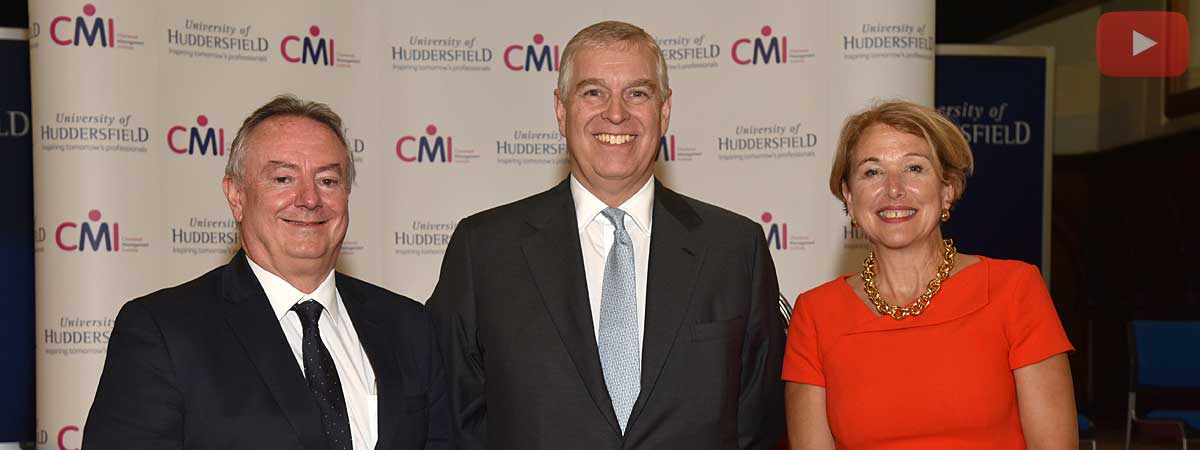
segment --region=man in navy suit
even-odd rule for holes
[[[233,143],[222,185],[242,238],[242,248],[229,263],[191,281],[126,303],[117,316],[99,386],[84,430],[83,447],[91,450],[238,449],[357,450],[450,448],[448,398],[431,318],[421,304],[333,270],[348,226],[348,198],[356,176],[339,117],[325,105],[282,95],[255,111],[243,124]]]
[[[436,319],[446,359],[457,446],[466,449],[518,450],[535,449],[633,450],[637,449],[740,450],[773,448],[783,431],[782,359],[784,342],[782,324],[777,315],[778,288],[775,269],[760,225],[735,213],[677,194],[654,179],[654,163],[660,139],[667,131],[672,104],[666,64],[654,38],[632,24],[602,21],[579,32],[565,47],[554,97],[559,129],[567,142],[571,175],[550,190],[461,220],[448,246],[438,284],[428,304]]]

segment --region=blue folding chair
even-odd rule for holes
[[[1131,358],[1125,448],[1129,450],[1136,435],[1147,434],[1179,439],[1184,450],[1188,450],[1189,440],[1200,439],[1200,321],[1154,321],[1138,320],[1130,323],[1129,330],[1130,354]]]
[[[1082,414],[1078,414],[1078,430],[1080,449],[1089,448],[1092,450],[1097,450],[1097,442],[1095,434],[1095,425],[1088,417]]]

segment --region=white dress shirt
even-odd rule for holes
[[[594,337],[599,336],[599,321],[605,264],[614,240],[615,226],[600,212],[609,207],[584,187],[572,174],[570,178],[570,187],[574,203],[591,309]],[[652,225],[652,214],[654,199],[654,179],[652,176],[637,193],[618,207],[625,212],[624,225],[633,243],[636,285],[636,300],[639,347],[644,339],[648,262]]]
[[[375,378],[372,367],[336,287],[334,274],[332,270],[315,291],[307,294],[297,289],[285,280],[261,267],[248,257],[249,264],[264,290],[300,368],[304,372],[302,349],[303,328],[298,314],[290,310],[297,303],[311,299],[320,303],[324,308],[318,322],[321,339],[333,358],[346,402],[353,448],[357,450],[374,450],[378,438],[377,397]]]

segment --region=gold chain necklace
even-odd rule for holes
[[[879,291],[875,283],[875,259],[872,251],[864,261],[861,277],[864,282],[864,289],[868,299],[876,308],[880,314],[889,316],[896,320],[901,320],[907,317],[920,315],[929,305],[931,297],[940,291],[942,282],[948,277],[954,266],[955,257],[957,253],[952,239],[944,239],[943,261],[939,267],[933,279],[928,283],[926,291],[909,306],[903,307],[890,305],[880,298]]]

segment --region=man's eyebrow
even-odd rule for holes
[[[654,80],[650,79],[639,79],[632,82],[629,87],[646,87],[653,91],[657,90],[657,84]]]
[[[631,82],[628,87],[630,88],[641,87],[647,87],[653,90],[657,90],[657,83],[651,79],[638,79]],[[603,80],[596,78],[583,79],[575,85],[576,89],[589,85],[607,86]]]
[[[297,169],[300,167],[293,163],[283,161],[275,160],[271,160],[267,162],[267,167],[263,168],[267,170],[278,168]]]
[[[597,85],[604,86],[605,84],[602,79],[594,78],[590,78],[588,79],[584,79],[578,82],[575,86],[577,89],[584,86],[589,85]]]
[[[322,166],[318,167],[316,171],[317,173],[329,170],[334,170],[340,173],[342,165],[341,163],[332,163]]]
[[[264,170],[269,170],[278,168],[293,169],[299,170],[300,166],[294,163],[283,161],[269,160]],[[342,165],[341,163],[333,163],[321,166],[316,168],[316,172],[320,172],[328,170],[336,170],[340,172]]]

